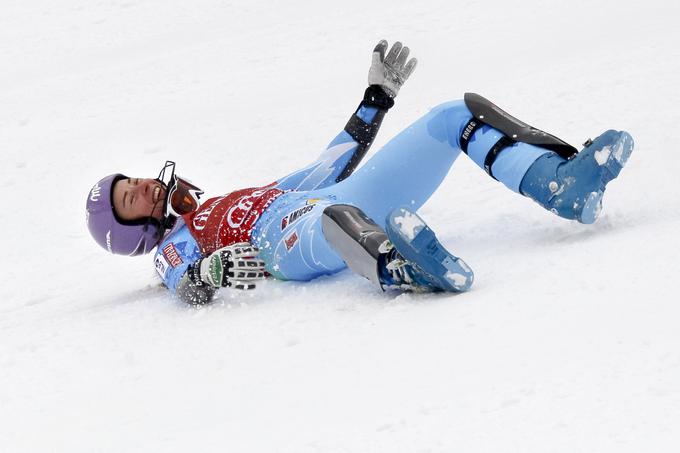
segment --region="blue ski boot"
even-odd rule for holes
[[[585,148],[568,161],[554,153],[545,154],[534,162],[523,178],[520,187],[521,193],[531,198],[545,208],[564,218],[577,220],[585,225],[594,223],[601,211],[602,199],[607,184],[618,176],[633,150],[634,144],[632,137],[626,132],[609,130],[592,141],[590,140],[584,144]]]
[[[474,278],[473,272],[464,261],[448,252],[439,242],[434,233],[417,214],[405,208],[397,208],[387,216],[385,229],[389,242],[383,252],[382,256],[385,261],[381,267],[381,283],[387,286],[399,286],[418,291],[442,291],[459,292],[468,290],[472,285]]]

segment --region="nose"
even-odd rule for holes
[[[138,196],[144,197],[147,201],[152,202],[154,183],[153,179],[145,179],[140,182],[135,188]]]

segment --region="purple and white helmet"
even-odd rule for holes
[[[100,246],[114,254],[133,256],[149,253],[162,239],[162,229],[159,221],[151,217],[130,221],[122,220],[116,215],[113,205],[112,197],[113,187],[117,181],[128,178],[121,174],[112,174],[98,181],[89,192],[86,207],[86,222],[91,235]]]

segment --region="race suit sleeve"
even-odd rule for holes
[[[182,220],[178,219],[178,223],[164,239],[158,247],[154,257],[155,268],[167,288],[185,302],[193,304],[201,304],[209,302],[213,297],[215,290],[208,285],[197,286],[188,278],[187,271],[190,266],[202,257],[197,241],[193,237]]]
[[[367,87],[362,101],[343,129],[312,164],[281,179],[277,182],[276,187],[282,190],[310,190],[323,188],[332,185],[345,179],[355,170],[371,146],[377,134],[386,113],[394,104],[394,100],[386,94],[378,84]]]

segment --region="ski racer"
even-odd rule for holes
[[[587,142],[580,152],[560,139],[520,121],[477,94],[467,93],[464,99],[441,104],[393,138],[360,169],[356,168],[370,147],[399,90],[415,69],[417,61],[409,56],[409,49],[397,41],[389,50],[384,39],[374,49],[364,98],[344,128],[313,163],[268,185],[242,189],[199,202],[200,189],[174,173],[174,162],[167,162],[157,179],[135,179],[117,173],[103,178],[89,191],[86,207],[88,229],[97,243],[111,253],[135,256],[156,250],[153,262],[166,287],[188,303],[209,303],[218,288],[253,289],[266,274],[284,280],[307,281],[348,267],[382,288],[391,287],[421,291],[465,291],[473,284],[473,272],[463,260],[446,251],[416,211],[426,202],[443,180],[461,151],[493,178],[559,216],[590,225],[597,219],[606,185],[619,174],[633,150],[633,141],[629,133],[610,130]]]

